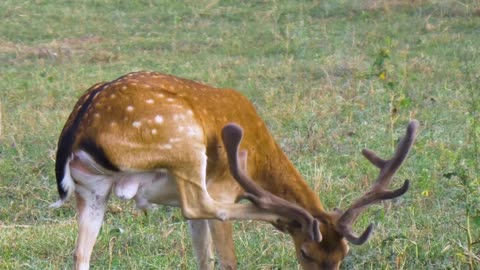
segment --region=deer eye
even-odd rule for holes
[[[309,256],[307,252],[303,249],[300,250],[300,251],[302,258],[308,261],[313,261],[313,258]]]

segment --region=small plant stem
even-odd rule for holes
[[[467,245],[468,253],[471,254],[472,254],[472,238],[470,222],[470,216],[468,208],[466,210],[466,223],[467,241]],[[469,255],[468,258],[468,262],[469,268],[470,270],[474,270],[474,266],[473,257]],[[466,192],[467,198],[467,202],[468,200],[468,191]]]
[[[2,137],[2,104],[0,101],[0,140]]]
[[[389,106],[390,112],[390,128],[391,140],[391,144],[392,152],[393,150],[394,152],[396,143],[395,144],[394,127],[396,120],[396,115],[394,101],[395,103],[395,94],[392,93],[390,97],[390,102]]]
[[[479,155],[478,150],[479,152],[477,136],[478,114],[479,114],[478,109],[478,101],[476,96],[474,93],[474,87],[471,82],[470,85],[470,89],[472,104],[472,112],[473,116],[472,129],[472,137],[474,150],[474,154],[475,164],[474,162],[475,173],[478,177],[480,163],[479,160]]]
[[[472,122],[472,136],[474,152],[474,174],[476,178],[478,178],[479,172],[479,168],[480,164],[479,160],[477,131],[478,111],[478,106],[479,104],[476,96],[474,93],[474,86],[472,80],[470,80],[470,92],[471,96],[472,104],[471,112],[473,117]],[[473,246],[475,243],[469,229],[468,242],[468,248],[469,252],[473,252]],[[474,265],[473,256],[469,256],[470,260],[470,268],[473,269]],[[467,226],[470,226],[470,220],[468,215],[467,218]],[[468,208],[467,211],[468,213]]]

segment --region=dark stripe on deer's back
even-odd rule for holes
[[[55,168],[55,172],[57,183],[57,189],[62,200],[67,196],[67,191],[63,187],[61,183],[65,173],[65,165],[69,157],[72,153],[72,148],[78,128],[82,119],[96,94],[103,90],[110,83],[101,83],[93,86],[81,97],[75,106],[74,110],[71,114],[60,136],[57,148]]]
[[[80,142],[79,147],[83,150],[90,154],[95,161],[101,166],[106,169],[113,171],[119,171],[119,168],[110,161],[107,157],[104,151],[95,141],[88,138]]]

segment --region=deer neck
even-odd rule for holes
[[[304,208],[314,216],[324,216],[325,212],[324,208],[317,194],[315,194],[289,159],[275,142],[270,153],[260,158],[263,161],[252,159],[251,161],[259,166],[252,171],[252,178],[256,180],[262,187],[273,194],[298,205]]]

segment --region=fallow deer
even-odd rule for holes
[[[139,209],[146,209],[152,204],[180,207],[191,228],[193,245],[199,269],[213,269],[213,247],[215,247],[222,269],[236,269],[237,264],[232,234],[231,220],[257,220],[269,222],[281,231],[291,234],[298,260],[303,269],[338,269],[349,248],[348,243],[359,245],[367,241],[372,231],[372,224],[358,237],[352,230],[352,225],[365,208],[374,203],[403,195],[409,187],[408,179],[398,190],[387,190],[395,173],[405,159],[416,137],[419,124],[415,119],[409,123],[406,134],[399,144],[392,158],[388,160],[381,159],[370,150],[363,150],[364,157],[381,170],[371,189],[344,211],[338,210],[326,211],[317,195],[309,187],[270,134],[251,102],[236,90],[215,88],[198,82],[153,72],[134,72],[112,81],[95,84],[86,91],[76,104],[65,125],[59,139],[55,167],[58,191],[61,198],[52,207],[60,207],[73,193],[76,197],[79,229],[74,258],[75,269],[88,269],[91,254],[103,220],[107,202],[112,190],[119,198],[134,199]],[[242,199],[250,200],[250,204],[236,203]]]

